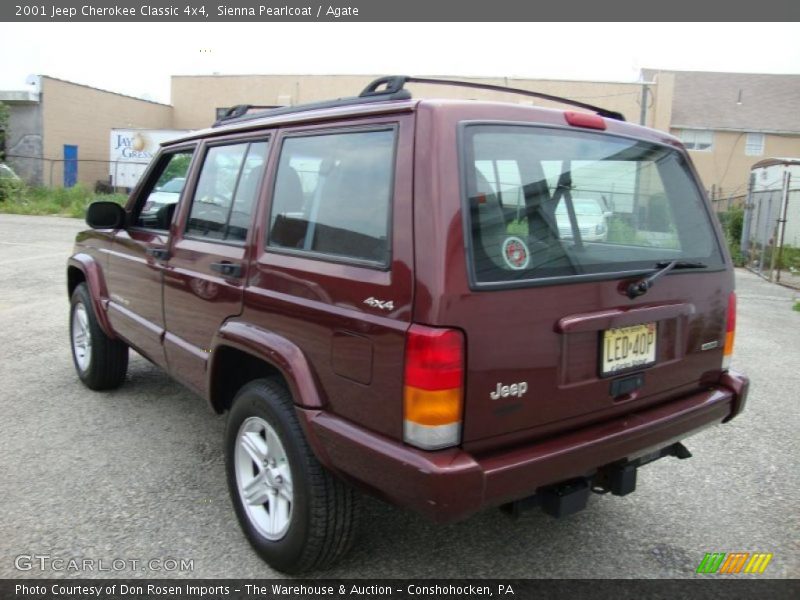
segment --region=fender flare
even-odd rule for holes
[[[78,253],[71,256],[68,260],[68,268],[75,268],[82,272],[88,288],[94,312],[101,329],[109,338],[118,339],[112,327],[108,318],[107,309],[109,300],[107,288],[101,267],[91,255],[84,253]]]
[[[313,371],[304,353],[298,346],[287,339],[273,332],[255,325],[234,318],[227,321],[220,327],[211,344],[206,386],[206,390],[212,390],[212,380],[219,348],[231,347],[261,360],[275,368],[280,372],[290,389],[296,406],[311,409],[321,409],[324,404],[322,397],[320,396]]]

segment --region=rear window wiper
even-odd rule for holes
[[[674,269],[698,269],[707,267],[707,265],[701,262],[695,262],[675,260],[671,261],[660,261],[654,266],[658,270],[649,276],[632,283],[628,285],[626,292],[629,298],[633,299],[646,293],[653,285],[656,280],[670,271]]]

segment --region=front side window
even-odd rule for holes
[[[702,151],[709,151],[713,149],[713,131],[709,130],[687,129],[679,130],[679,137],[687,150]]]
[[[611,273],[654,268],[656,264],[676,260],[701,262],[709,267],[722,267],[722,255],[704,202],[681,154],[676,149],[625,138],[589,132],[508,125],[472,125],[465,128],[464,166],[469,216],[468,232],[473,279],[478,283],[496,283]]]
[[[379,130],[316,135],[286,138],[283,143],[275,184],[270,221],[269,247],[291,252],[302,252],[387,265],[389,253],[388,233],[393,177],[395,130]]]
[[[258,141],[211,147],[207,152],[197,184],[185,233],[193,237],[234,242],[244,242],[246,238],[258,194],[259,186],[266,162],[267,152],[267,141]]]
[[[135,219],[135,226],[165,231],[169,229],[175,209],[180,198],[185,183],[193,152],[189,150],[169,154],[162,157],[157,167],[158,173],[154,182],[146,193],[146,200],[141,204]]]

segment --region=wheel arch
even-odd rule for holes
[[[265,377],[279,377],[290,391],[295,405],[305,408],[321,408],[323,403],[313,371],[301,349],[285,338],[260,327],[235,319],[225,322],[217,333],[211,346],[206,386],[209,404],[216,413],[225,412],[229,407],[237,391],[250,380]]]
[[[109,321],[105,308],[108,302],[108,294],[101,268],[95,259],[88,254],[80,253],[72,256],[68,259],[67,270],[67,284],[68,298],[71,298],[75,288],[82,283],[86,283],[94,312],[101,329],[110,339],[116,339],[117,337]]]

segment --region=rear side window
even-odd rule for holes
[[[393,177],[395,130],[349,132],[286,138],[283,143],[276,179],[270,219],[269,246],[276,249],[388,265],[389,249],[388,237]]]
[[[267,141],[259,141],[211,147],[206,154],[195,192],[186,229],[186,234],[194,237],[235,242],[244,242],[250,227],[251,219],[266,161],[267,151]]]
[[[615,273],[654,268],[656,264],[675,260],[701,262],[710,268],[721,268],[723,261],[710,217],[682,155],[673,148],[606,134],[514,125],[471,125],[464,128],[464,177],[468,206],[468,232],[471,273],[476,284],[497,283]]]

